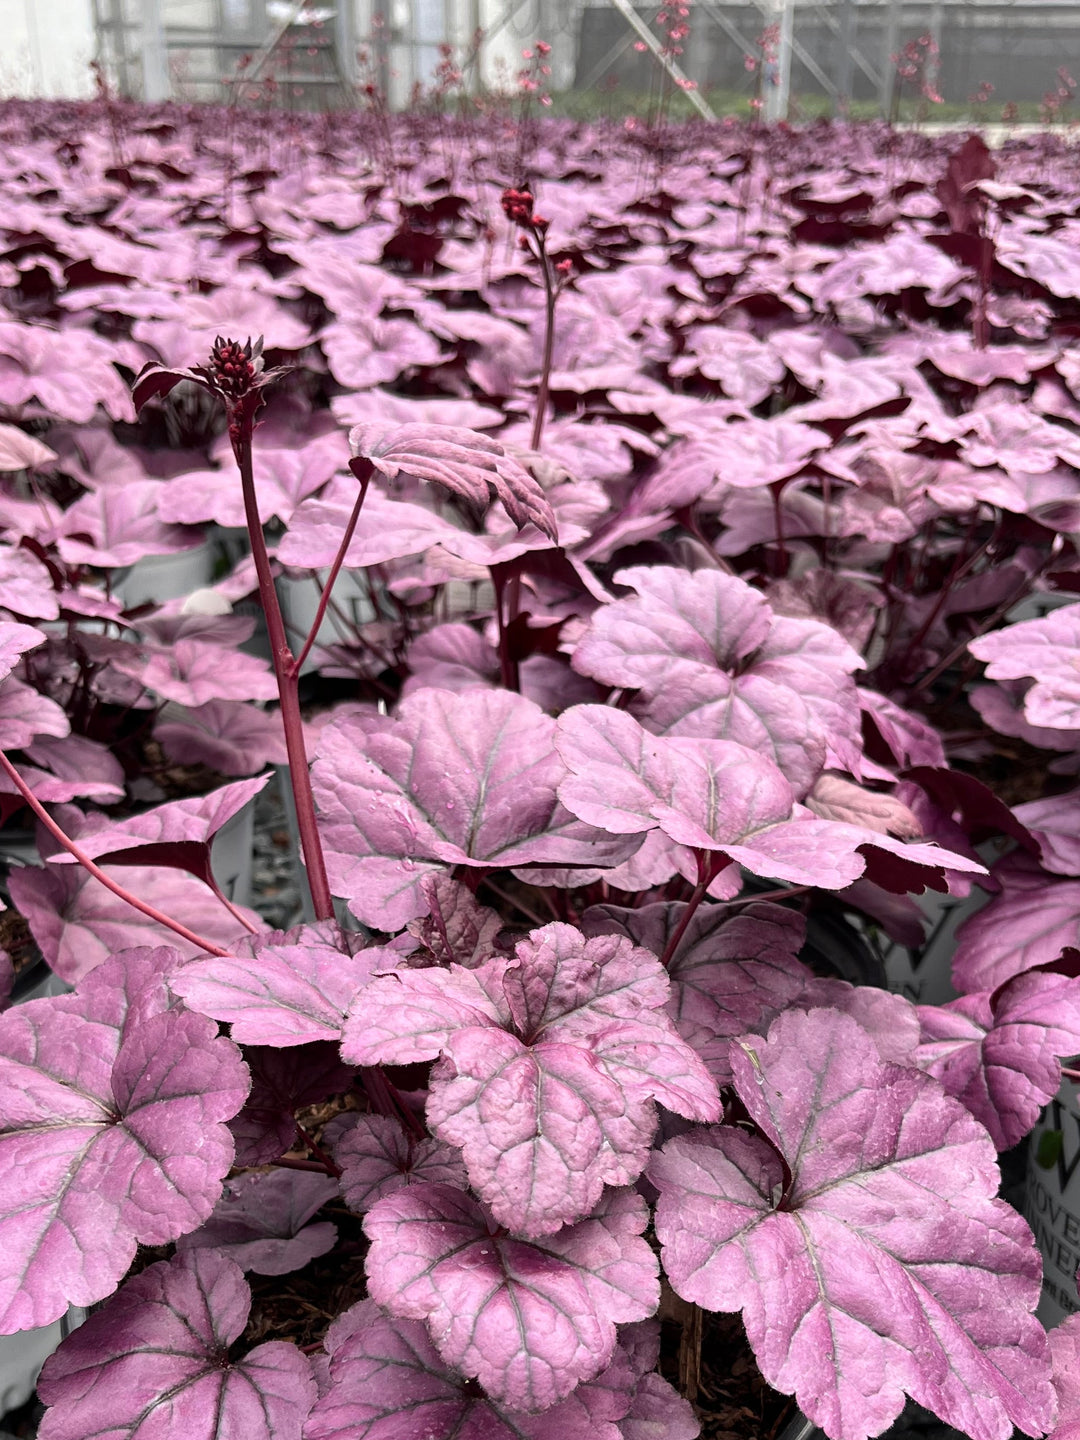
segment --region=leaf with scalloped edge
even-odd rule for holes
[[[578,1384],[592,1380],[611,1363],[616,1347],[616,1325],[644,1319],[653,1312],[660,1298],[656,1257],[642,1236],[649,1215],[642,1197],[626,1189],[608,1192],[592,1215],[541,1240],[527,1241],[501,1231],[484,1209],[466,1193],[444,1185],[410,1186],[378,1202],[365,1218],[364,1227],[371,1243],[366,1264],[370,1296],[396,1316],[423,1321],[443,1361],[479,1381],[489,1396],[506,1406],[529,1411],[543,1410],[565,1398]]]
[[[1065,949],[1080,944],[1080,880],[1064,879],[1046,873],[1031,856],[1015,851],[991,868],[991,877],[1001,885],[988,903],[958,926],[952,964],[953,984],[963,994],[994,990],[1016,975],[1056,961]]]
[[[467,1176],[459,1150],[437,1139],[413,1137],[393,1116],[348,1113],[333,1118],[324,1130],[323,1139],[341,1170],[341,1191],[350,1209],[362,1215],[382,1198],[409,1184],[428,1183],[448,1184],[463,1189],[467,1186]]]
[[[354,469],[364,461],[391,480],[402,474],[442,486],[478,506],[486,506],[494,493],[520,528],[531,522],[557,542],[555,517],[539,483],[503,445],[486,434],[459,427],[416,423],[397,424],[371,420],[354,427],[349,434],[350,448],[358,459],[351,462]]]
[[[110,959],[83,980],[74,994],[29,1002],[0,1016],[0,1317],[3,1333],[53,1322],[72,1304],[90,1305],[110,1293],[133,1259],[137,1243],[164,1244],[197,1227],[212,1211],[233,1158],[233,1141],[224,1122],[239,1112],[251,1082],[238,1050],[209,1020],[178,1008],[164,981],[180,957],[174,949],[161,947],[130,951]]]
[[[1057,1093],[1061,1082],[1061,1060],[1080,1054],[1080,979],[1058,974],[1036,971],[1023,973],[994,991],[980,991],[940,1006],[918,1006],[922,1027],[922,1042],[915,1058],[920,1067],[936,1078],[986,1126],[1000,1151],[1013,1146],[1034,1127],[1042,1107]]]
[[[19,662],[25,652],[45,643],[47,637],[42,631],[30,626],[2,620],[0,624],[0,681],[7,677]]]
[[[39,1396],[49,1406],[38,1430],[41,1440],[138,1440],[151,1436],[184,1436],[186,1440],[223,1440],[227,1435],[248,1440],[299,1440],[317,1391],[310,1361],[294,1344],[274,1340],[257,1346],[238,1359],[230,1358],[230,1348],[243,1332],[250,1306],[250,1293],[239,1266],[216,1250],[205,1250],[157,1262],[126,1283],[112,1299],[65,1340],[43,1369],[39,1384]]]
[[[812,786],[831,747],[849,767],[861,752],[858,699],[850,676],[863,662],[837,631],[819,621],[775,615],[765,598],[742,580],[718,570],[685,571],[663,566],[637,566],[616,573],[615,582],[631,586],[638,594],[598,608],[573,653],[573,668],[611,685],[635,688],[642,692],[633,709],[649,729],[661,734],[733,740],[775,761],[800,796]]]
[[[904,843],[865,827],[818,818],[801,806],[793,806],[791,788],[772,761],[734,742],[652,735],[627,713],[608,706],[585,706],[565,711],[557,721],[556,746],[570,773],[558,790],[565,807],[585,821],[616,834],[644,834],[657,826],[679,845],[728,857],[752,873],[799,885],[841,890],[867,871],[874,882],[899,893],[909,889],[946,888],[945,869],[982,873],[981,864],[934,845]]]
[[[713,1310],[740,1311],[764,1378],[779,1391],[795,1394],[801,1409],[834,1440],[863,1440],[884,1430],[902,1410],[906,1393],[976,1440],[1008,1440],[1014,1425],[1033,1436],[1046,1430],[1053,1407],[1046,1336],[1032,1312],[1040,1294],[1041,1263],[1027,1224],[997,1196],[999,1177],[993,1143],[982,1127],[928,1075],[882,1062],[871,1039],[849,1018],[827,1009],[779,1016],[764,1039],[749,1036],[732,1046],[734,1085],[758,1133],[727,1126],[693,1132],[667,1143],[647,1172],[661,1193],[655,1221],[667,1275],[679,1295]]]
[[[283,944],[250,943],[252,953],[197,959],[182,967],[171,979],[171,987],[192,1010],[229,1024],[233,1038],[240,1043],[263,1046],[296,1046],[312,1041],[340,1039],[345,1015],[375,973],[395,968],[400,955],[380,947],[363,948],[353,955],[317,936]]]
[[[1034,682],[1024,696],[1024,716],[1031,725],[1055,729],[1080,729],[1080,673],[1077,669],[1077,657],[1080,652],[1080,603],[1057,609],[1039,618],[1010,625],[970,642],[969,648],[975,657],[985,662],[987,678],[997,680],[1013,680],[1031,678]]]
[[[362,1301],[343,1314],[331,1327],[324,1342],[330,1355],[329,1388],[313,1409],[304,1440],[424,1440],[452,1436],[470,1440],[623,1440],[624,1433],[616,1422],[628,1413],[636,1381],[622,1347],[617,1347],[611,1363],[595,1380],[582,1383],[563,1400],[536,1415],[509,1409],[496,1400],[477,1393],[476,1387],[443,1363],[421,1322],[384,1315],[371,1300]],[[674,1434],[665,1440],[682,1440]]]
[[[342,1048],[345,1059],[364,1066],[444,1057],[432,1073],[427,1109],[429,1123],[440,1138],[461,1147],[470,1182],[500,1222],[524,1236],[546,1235],[592,1211],[605,1186],[633,1182],[646,1163],[656,1123],[654,1100],[689,1118],[712,1119],[720,1115],[717,1089],[696,1053],[680,1039],[665,1011],[670,982],[655,956],[620,936],[585,937],[573,927],[556,922],[533,932],[517,945],[514,959],[497,958],[469,972],[459,967],[402,971],[371,981],[346,1022]]]
[[[391,932],[427,911],[420,885],[425,876],[459,864],[474,868],[501,868],[526,864],[593,865],[610,856],[613,864],[637,847],[576,819],[559,802],[556,791],[566,772],[553,745],[555,722],[534,703],[510,691],[449,692],[423,689],[400,702],[394,717],[346,715],[323,728],[311,776],[332,888],[363,922]]]

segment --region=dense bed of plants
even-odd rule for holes
[[[741,1314],[763,1375],[837,1440],[880,1434],[911,1396],[977,1440],[1080,1433],[1076,1319],[1049,1336],[1034,1317],[1042,1267],[1027,1223],[998,1196],[997,1153],[1022,1141],[1080,1047],[1080,687],[1080,348],[1075,167],[1060,142],[1046,137],[999,151],[874,129],[584,127],[565,123],[134,110],[111,103],[0,110],[0,611],[0,767],[5,815],[39,820],[43,864],[11,874],[10,900],[71,994],[12,1006],[0,1021],[0,1330],[10,1333],[104,1301],[45,1366],[43,1437],[345,1439],[691,1440],[693,1410],[657,1373],[659,1274],[686,1302]],[[289,757],[312,917],[288,933],[268,932],[212,885],[213,836]],[[924,888],[966,896],[974,884],[991,898],[960,932],[951,1004],[921,1007],[876,985],[885,944],[922,945]],[[323,1256],[341,1279],[306,1347],[249,1325],[248,1272],[287,1276]],[[209,525],[242,557],[187,598],[126,608],[123,567],[199,545]],[[317,573],[325,588],[310,634],[281,617],[272,581]],[[265,608],[270,658],[251,639],[255,596]]]

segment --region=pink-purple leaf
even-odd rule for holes
[[[923,1040],[914,1058],[922,1069],[933,1076],[986,1126],[1000,1151],[1015,1145],[1034,1127],[1042,1107],[1057,1093],[1061,1082],[1061,1060],[1080,1054],[1080,980],[1063,975],[1036,971],[1019,975],[994,992],[982,991],[939,1006],[919,1006]]]
[[[639,593],[598,609],[573,654],[573,668],[611,685],[636,688],[642,693],[635,709],[648,728],[662,734],[733,739],[775,760],[800,795],[812,786],[830,745],[849,760],[860,753],[858,705],[850,674],[862,664],[860,657],[836,631],[816,620],[775,616],[764,598],[742,580],[717,570],[684,571],[660,566],[619,571],[614,578]]]
[[[4,621],[0,625],[0,681],[11,674],[25,652],[45,643],[47,637],[43,632],[30,626]]]
[[[56,460],[58,456],[49,447],[14,425],[0,424],[0,472],[13,472],[41,468]]]
[[[457,1440],[622,1440],[627,1433],[614,1422],[628,1413],[634,1381],[625,1355],[617,1347],[611,1365],[593,1381],[582,1383],[563,1400],[537,1414],[508,1408],[495,1399],[477,1393],[476,1387],[444,1364],[420,1322],[386,1315],[369,1299],[346,1311],[329,1331],[325,1342],[331,1356],[329,1389],[313,1409],[304,1440],[429,1440],[452,1436]],[[677,1431],[665,1440],[684,1440]]]
[[[67,715],[58,703],[10,675],[0,683],[0,747],[6,750],[25,749],[37,738],[48,737],[63,739],[69,735],[70,724]]]
[[[268,784],[269,776],[232,783],[206,795],[166,803],[119,821],[92,821],[79,834],[79,846],[90,858],[121,866],[160,865],[187,871],[212,886],[211,853],[214,837]],[[79,864],[67,851],[58,850],[48,858],[52,864]]]
[[[196,1227],[209,1216],[233,1158],[233,1141],[224,1122],[239,1111],[251,1082],[236,1046],[219,1036],[213,1023],[175,1007],[164,980],[179,955],[166,947],[125,952],[102,965],[70,996],[29,1002],[0,1016],[2,1212],[0,1216],[0,1327],[6,1332],[51,1323],[71,1304],[88,1305],[109,1294],[132,1261],[137,1243],[163,1244]]]
[[[956,932],[956,946],[953,957],[953,982],[959,991],[966,994],[996,989],[1014,976],[1055,961],[1065,949],[1080,943],[1080,880],[1063,880],[1047,875],[1031,857],[1016,852],[994,866],[990,874],[1002,887],[986,906],[963,922]]]
[[[201,532],[187,527],[166,525],[159,519],[157,508],[159,482],[149,479],[129,483],[119,488],[105,488],[85,494],[66,510],[58,528],[57,549],[67,564],[118,567],[131,565],[147,556],[171,554],[193,548],[201,542]]]
[[[32,619],[56,620],[60,612],[60,600],[49,571],[41,560],[24,548],[4,546],[0,548],[0,606],[12,613]]]
[[[944,870],[982,871],[978,863],[933,845],[907,845],[868,828],[814,817],[809,811],[791,805],[791,788],[770,759],[731,741],[658,736],[649,733],[629,714],[609,706],[579,706],[563,713],[557,724],[557,747],[570,773],[558,792],[567,809],[587,822],[617,834],[643,834],[658,826],[671,839],[688,849],[718,852],[753,873],[795,884],[842,890],[870,868],[871,878],[892,891],[945,886]]]
[[[437,874],[425,878],[420,887],[429,911],[422,919],[411,921],[407,928],[435,963],[447,965],[453,962],[471,970],[508,948],[503,919],[498,913],[479,903],[468,887],[446,875]]]
[[[531,522],[551,538],[558,540],[554,515],[540,485],[500,443],[479,432],[456,427],[406,423],[401,425],[372,421],[356,426],[348,436],[353,454],[391,480],[402,474],[440,485],[477,506],[485,507],[494,493],[520,528]]]
[[[393,1117],[374,1114],[346,1114],[332,1119],[324,1131],[324,1139],[341,1171],[341,1191],[350,1209],[362,1215],[382,1198],[409,1184],[440,1183],[465,1189],[467,1185],[465,1168],[459,1152],[451,1146],[432,1138],[416,1139]]]
[[[345,1015],[375,973],[393,969],[400,959],[396,953],[376,947],[361,949],[354,955],[318,938],[306,938],[290,944],[257,944],[253,953],[193,960],[176,973],[169,983],[192,1010],[230,1024],[232,1037],[243,1044],[289,1048],[316,1040],[340,1040]]]
[[[492,1400],[515,1409],[538,1412],[564,1399],[580,1383],[592,1380],[611,1363],[616,1347],[616,1325],[644,1319],[655,1309],[659,1296],[656,1259],[642,1236],[648,1214],[642,1198],[629,1190],[610,1191],[593,1215],[536,1243],[505,1234],[469,1195],[444,1185],[409,1186],[380,1201],[365,1217],[365,1230],[371,1242],[366,1263],[370,1296],[396,1316],[423,1321],[443,1361],[478,1380]]]
[[[1031,1312],[1038,1298],[1041,1268],[1031,1233],[1018,1214],[996,1197],[999,1178],[990,1136],[936,1082],[914,1070],[886,1065],[857,1023],[828,1009],[780,1016],[765,1041],[751,1036],[733,1046],[734,1086],[761,1135],[724,1127],[671,1140],[648,1170],[661,1195],[655,1218],[667,1273],[678,1294],[709,1309],[741,1311],[763,1375],[836,1440],[862,1440],[885,1429],[903,1408],[905,1392],[976,1440],[1007,1440],[1015,1426],[1033,1436],[1047,1429],[1053,1407],[1045,1334]]]
[[[35,940],[51,967],[71,985],[113,954],[132,946],[174,944],[186,958],[203,953],[202,948],[181,938],[132,907],[79,867],[27,866],[12,872],[8,881],[13,902],[27,920]],[[114,874],[104,867],[112,879],[223,948],[248,933],[245,928],[198,879],[184,872],[160,867],[120,867]],[[258,916],[245,910],[249,923],[258,925]]]
[[[349,451],[342,432],[332,432],[314,438],[299,448],[260,445],[256,465],[256,496],[260,522],[265,524],[275,517],[287,525],[299,503],[322,487],[334,473],[346,465]],[[182,474],[164,483],[159,489],[158,514],[166,523],[190,525],[212,520],[223,527],[243,527],[246,523],[241,482],[230,455],[222,471],[199,471]]]
[[[103,1440],[139,1440],[183,1434],[187,1440],[224,1440],[225,1436],[254,1440],[299,1440],[317,1391],[310,1361],[292,1344],[276,1340],[259,1345],[238,1360],[230,1358],[230,1348],[243,1332],[250,1306],[250,1292],[239,1267],[225,1255],[211,1249],[157,1262],[128,1282],[108,1304],[65,1340],[42,1372],[38,1392],[49,1407],[40,1425],[41,1440],[84,1440],[91,1434]]]
[[[1039,846],[1043,868],[1055,874],[1080,877],[1080,789],[1013,806],[1013,813],[1029,831]]]
[[[243,1270],[265,1275],[283,1275],[302,1268],[311,1260],[329,1251],[336,1242],[337,1228],[329,1221],[309,1223],[318,1210],[339,1196],[339,1186],[332,1177],[288,1169],[243,1175],[229,1181],[208,1220],[198,1229],[178,1239],[177,1252],[213,1248],[228,1255]]]
[[[972,641],[969,647],[973,655],[987,663],[987,678],[999,680],[1034,679],[1024,698],[1024,716],[1031,725],[1054,729],[1080,729],[1080,675],[1076,661],[1080,653],[1080,605],[1072,605],[1051,612],[1040,618],[1015,624]]]
[[[425,690],[405,698],[394,717],[343,717],[324,728],[311,775],[332,888],[365,923],[387,930],[396,930],[427,909],[420,885],[425,875],[455,864],[484,868],[539,864],[578,865],[620,860],[633,848],[576,819],[558,802],[557,787],[567,773],[553,746],[555,722],[534,703],[509,691],[462,693]]]
[[[225,700],[212,700],[194,709],[171,705],[166,707],[155,723],[154,736],[171,760],[184,765],[203,765],[225,776],[251,775],[263,770],[267,764],[284,765],[288,758],[279,713],[261,710],[249,703]]]
[[[209,640],[181,638],[167,649],[154,649],[133,658],[114,661],[116,670],[163,698],[194,709],[216,700],[269,700],[277,698],[277,685],[266,661]]]
[[[670,982],[655,956],[621,936],[586,938],[571,926],[554,922],[519,942],[514,961],[499,957],[474,970],[402,970],[371,982],[346,1022],[342,1054],[353,1063],[371,1065],[444,1057],[432,1074],[427,1113],[436,1135],[461,1148],[471,1184],[501,1223],[524,1236],[544,1236],[592,1211],[606,1186],[630,1183],[644,1168],[656,1123],[654,1100],[688,1118],[713,1119],[720,1115],[717,1089],[696,1054],[681,1040],[666,1013]]]
[[[763,901],[734,910],[718,905],[702,905],[690,919],[667,966],[672,990],[667,1009],[681,1037],[698,1053],[719,1084],[731,1082],[729,1052],[731,1039],[748,1031],[763,1033],[779,1012],[798,1001],[813,974],[797,957],[805,936],[805,922],[795,911]],[[634,910],[600,905],[587,910],[581,922],[585,934],[618,934],[662,957],[686,913],[684,903],[652,904]]]

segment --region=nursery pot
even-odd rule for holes
[[[52,1324],[35,1330],[24,1331],[0,1338],[0,1418],[22,1405],[30,1398],[45,1360],[55,1351],[66,1336],[83,1323],[89,1311],[72,1306],[66,1315]]]
[[[1041,1300],[1036,1314],[1048,1329],[1080,1309],[1076,1275],[1080,1264],[1080,1086],[1064,1078],[1057,1096],[1045,1108],[1031,1136],[1024,1211],[1043,1256],[1044,1279]]]
[[[116,572],[113,581],[113,593],[128,610],[148,602],[161,602],[185,597],[195,590],[209,586],[213,581],[217,556],[217,545],[209,539],[194,548],[172,554],[145,557],[126,569]]]
[[[318,571],[318,579],[309,574],[282,575],[275,582],[289,645],[297,653],[314,623],[328,571]],[[335,610],[344,616],[351,625],[370,623],[375,614],[370,600],[364,572],[341,569],[337,577],[332,592],[331,601],[317,635],[317,644],[330,645],[345,638],[335,617]],[[301,672],[306,673],[315,668],[315,663],[309,655]]]

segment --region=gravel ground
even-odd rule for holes
[[[281,772],[257,797],[255,809],[251,906],[275,929],[286,929],[299,922],[301,914],[301,875],[298,864],[293,855],[286,808],[282,790]]]

